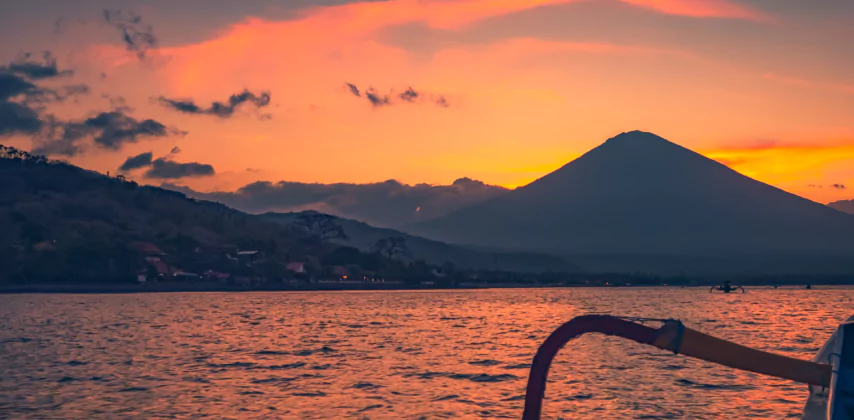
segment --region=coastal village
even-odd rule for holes
[[[210,269],[197,273],[184,270],[167,262],[168,255],[151,242],[134,242],[129,247],[136,252],[143,268],[137,272],[137,282],[141,284],[152,282],[180,281],[189,282],[205,281],[241,285],[256,285],[272,281],[296,283],[305,282],[383,282],[383,279],[377,279],[374,272],[364,272],[362,278],[358,280],[351,277],[351,269],[358,268],[341,266],[321,267],[317,276],[310,274],[305,261],[297,261],[286,263],[280,277],[272,278],[258,274],[244,274],[248,272],[255,272],[256,263],[265,260],[264,252],[254,250],[241,250],[235,246],[207,247],[197,247],[195,253],[219,253],[217,256],[233,261],[235,265],[240,267],[242,274],[237,274]]]
[[[183,269],[179,263],[171,261],[168,254],[151,242],[133,242],[128,247],[135,253],[140,267],[136,274],[136,281],[141,284],[157,282],[204,282],[226,284],[250,288],[272,283],[311,284],[350,284],[371,283],[404,284],[403,279],[386,279],[384,275],[376,271],[366,270],[357,265],[323,265],[311,260],[303,261],[294,261],[282,264],[273,261],[265,256],[264,252],[256,250],[242,250],[235,246],[198,246],[194,252],[213,260],[219,259],[231,262],[232,270],[210,268],[196,272]],[[436,284],[437,280],[446,278],[451,274],[449,267],[430,268],[429,273],[432,279],[418,280],[420,285],[428,286]],[[272,274],[268,268],[271,264],[280,266]],[[477,275],[469,275],[468,280],[477,280]]]

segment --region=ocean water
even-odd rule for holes
[[[693,328],[752,347],[807,359],[817,351],[838,324],[854,312],[854,289],[754,289],[745,294],[709,294],[707,289],[654,288],[474,290],[399,292],[249,293],[193,293],[102,295],[0,295],[0,419],[119,418],[331,418],[384,419],[457,418],[520,418],[529,364],[541,341],[560,324],[580,314],[597,313],[680,319]],[[798,418],[808,391],[804,385],[725,368],[614,338],[591,334],[568,344],[553,363],[544,406],[544,418],[588,419],[757,418]]]

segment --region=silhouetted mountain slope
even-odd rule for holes
[[[374,227],[362,222],[343,218],[336,218],[337,223],[341,226],[349,237],[347,240],[335,240],[339,244],[352,246],[369,253],[378,240],[391,237],[403,237],[414,259],[422,259],[430,264],[439,265],[450,262],[459,268],[466,268],[531,272],[555,271],[576,272],[580,271],[579,267],[561,258],[551,255],[521,252],[496,252],[476,250],[422,238],[390,229]],[[259,216],[284,225],[294,222],[301,213],[267,213]]]
[[[552,252],[564,255],[588,255],[728,257],[783,255],[854,256],[854,218],[828,207],[791,194],[744,176],[723,165],[650,133],[635,131],[618,135],[554,172],[526,186],[501,196],[411,228],[411,233],[452,243],[518,250]]]
[[[0,266],[0,282],[134,282],[140,265],[130,245],[136,242],[152,243],[168,254],[169,263],[185,269],[199,255],[194,252],[199,245],[228,245],[244,249],[261,250],[271,255],[292,249],[296,241],[286,230],[275,224],[237,211],[216,203],[194,200],[176,192],[137,184],[60,162],[50,162],[43,158],[0,146],[0,251],[3,262]]]
[[[841,200],[835,202],[829,203],[828,206],[837,210],[850,214],[854,214],[854,200]]]

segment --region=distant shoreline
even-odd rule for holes
[[[269,284],[256,287],[243,287],[235,285],[212,283],[169,283],[135,284],[42,284],[16,285],[0,285],[0,294],[26,294],[33,293],[56,294],[97,294],[128,293],[159,293],[182,292],[266,292],[289,291],[338,291],[431,290],[479,289],[496,288],[551,288],[574,287],[601,287],[597,285],[581,285],[546,284],[542,285],[520,283],[516,284],[465,284],[456,286],[410,285],[403,283],[336,283],[331,282],[312,284],[303,283],[287,284]]]
[[[421,285],[408,285],[404,283],[328,283],[308,284],[304,283],[294,284],[270,284],[252,288],[225,284],[200,282],[195,283],[114,284],[40,284],[18,285],[0,285],[0,295],[7,294],[120,294],[143,293],[217,292],[248,292],[349,291],[389,291],[452,290],[506,289],[573,288],[648,288],[653,287],[682,288],[707,288],[712,284],[658,285],[643,284],[614,286],[594,284],[562,284],[490,283],[484,284],[466,283],[455,286]],[[840,283],[824,284],[814,282],[812,286],[837,287],[849,287],[854,285]],[[778,287],[784,289],[802,289],[804,285],[794,284],[783,284]],[[774,286],[764,284],[751,285],[746,283],[747,288],[770,289]]]

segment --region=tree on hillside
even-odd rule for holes
[[[377,241],[374,246],[374,251],[391,261],[399,257],[412,257],[412,254],[406,244],[405,238],[401,237],[387,237]]]
[[[305,238],[322,242],[338,239],[348,240],[348,237],[343,228],[337,222],[334,216],[318,213],[304,213],[299,215],[295,221],[288,225],[290,230]]]
[[[33,155],[25,151],[12,147],[0,145],[0,159],[5,159],[17,162],[40,163],[47,163],[48,159],[44,156],[38,155]]]
[[[350,267],[357,266],[363,269],[373,271],[381,269],[385,264],[384,258],[376,253],[364,253],[357,248],[348,246],[341,246],[323,255],[320,261],[324,266],[341,266]]]

